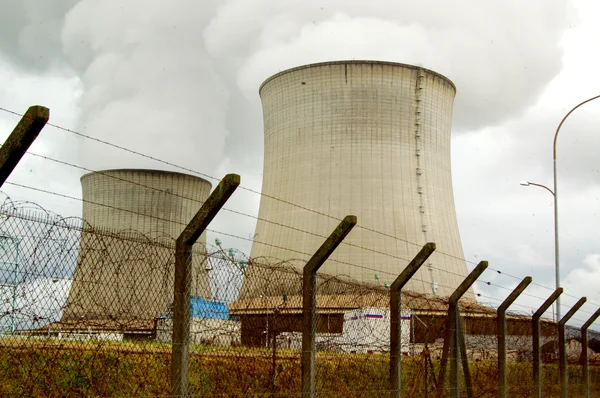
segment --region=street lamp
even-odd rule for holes
[[[553,195],[554,199],[555,208],[554,221],[554,228],[555,250],[555,285],[557,289],[560,285],[559,270],[558,245],[558,240],[559,242],[558,233],[558,226],[556,208],[556,196],[555,192],[546,186],[541,184],[535,183],[528,181],[521,181],[520,184],[522,186],[535,186],[540,187],[545,189]],[[557,298],[556,322],[560,321],[560,303]]]
[[[556,289],[560,286],[559,246],[558,229],[558,201],[557,178],[557,169],[556,150],[557,138],[561,128],[567,118],[578,108],[583,105],[596,99],[600,98],[600,94],[579,103],[568,112],[563,118],[559,124],[554,135],[553,146],[553,191],[547,187],[540,184],[537,184],[526,181],[521,182],[521,185],[527,186],[532,185],[538,186],[547,189],[554,197],[554,213],[555,235],[555,273]],[[561,319],[560,314],[560,297],[556,300],[557,306],[557,322]]]
[[[520,185],[525,186],[535,186],[540,187],[545,189],[549,192],[554,196],[555,196],[554,192],[551,189],[544,185],[535,183],[528,181],[522,181],[521,180]]]

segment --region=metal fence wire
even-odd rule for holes
[[[113,231],[94,228],[77,218],[62,218],[30,203],[15,203],[6,197],[0,207],[0,396],[171,396],[175,246],[175,237],[146,235],[133,231]],[[194,244],[191,265],[189,351],[189,396],[200,397],[228,396],[281,397],[303,396],[302,339],[305,323],[303,315],[303,271],[307,260],[252,258],[217,241],[217,245]],[[409,397],[465,396],[494,397],[499,395],[498,365],[497,308],[464,298],[458,301],[459,323],[449,322],[449,298],[403,291],[400,297],[401,396]],[[393,278],[373,273],[373,283],[360,283],[345,277],[316,273],[316,310],[310,331],[315,341],[314,382],[317,397],[371,397],[394,396],[390,384],[390,290]],[[534,394],[531,314],[512,312],[507,313],[507,375],[509,396],[530,396]],[[560,396],[556,323],[542,317],[539,337],[542,351],[541,386],[543,396]],[[567,328],[568,396],[582,396],[581,339],[573,328]],[[600,396],[600,364],[598,355],[589,350],[591,396]],[[452,374],[452,360],[460,364],[458,376]],[[458,393],[453,378],[460,378]]]

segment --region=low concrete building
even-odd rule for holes
[[[54,322],[38,329],[23,331],[20,332],[29,336],[36,336],[62,340],[81,340],[104,341],[120,341],[150,342],[155,340],[156,332],[156,319],[152,320],[79,320]]]
[[[320,333],[315,334],[315,343],[318,351],[365,353],[388,352],[390,348],[390,312],[388,308],[366,307],[344,312],[341,333],[330,332]],[[277,347],[281,349],[301,349],[302,343],[302,332],[281,332],[276,334]],[[410,345],[410,325],[411,317],[403,314],[401,322],[401,348],[403,353],[408,353]],[[268,344],[272,346],[272,337]]]
[[[291,295],[283,297],[268,296],[240,299],[229,306],[231,315],[239,317],[241,322],[241,343],[246,346],[271,346],[274,334],[283,347],[293,348],[299,344],[294,340],[302,333],[302,295]],[[352,294],[318,295],[316,305],[316,344],[325,350],[340,349],[341,337],[350,326],[351,320],[346,318],[346,314],[370,308],[385,309],[389,315],[389,295],[386,289],[355,285]],[[403,313],[410,314],[406,329],[409,334],[408,340],[411,347],[418,347],[426,343],[431,345],[443,341],[446,334],[446,325],[448,305],[445,299],[431,295],[403,291],[402,302]],[[468,299],[462,299],[459,303],[463,328],[469,354],[474,356],[485,357],[497,350],[496,325],[496,310]],[[507,314],[507,325],[509,340],[514,342],[515,356],[526,360],[527,352],[531,353],[531,318],[526,316]],[[543,319],[541,326],[542,342],[554,335],[557,326],[550,320]],[[361,342],[357,338],[354,351],[361,352],[366,336]],[[356,324],[362,333],[374,331],[370,326]],[[384,341],[382,336],[378,344],[389,346],[389,337]],[[389,327],[379,334],[389,333]],[[432,351],[433,358],[438,355]]]
[[[227,346],[237,346],[241,344],[240,322],[231,320],[199,318],[192,318],[190,326],[190,344],[195,345],[205,345],[226,347]],[[157,321],[156,341],[162,343],[172,343],[172,318],[162,318]]]
[[[373,352],[388,352],[390,349],[390,312],[389,308],[364,307],[344,313],[344,320],[342,332],[338,339],[341,351],[362,353]],[[403,314],[401,318],[401,349],[403,353],[408,353],[409,350],[411,317],[407,314]]]
[[[230,346],[241,345],[240,321],[230,320],[228,307],[223,302],[207,300],[201,297],[192,296],[190,299],[191,310],[190,343],[199,345]],[[162,316],[157,320],[156,331],[156,338],[157,342],[168,343],[172,343],[172,333],[173,327],[172,314],[169,313]]]

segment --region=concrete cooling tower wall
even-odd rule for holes
[[[173,300],[174,242],[210,194],[212,184],[200,178],[179,173],[151,170],[108,170],[82,176],[84,230],[81,236],[78,263],[62,320],[99,319],[152,319],[167,312]],[[206,235],[202,235],[194,247],[192,295],[211,298],[208,276],[203,263],[203,250]]]
[[[359,224],[344,241],[353,246],[341,244],[318,273],[349,277],[365,283],[390,284],[426,242],[434,241],[438,250],[412,279],[406,289],[445,297],[450,295],[467,274],[457,222],[453,196],[450,155],[452,110],[456,89],[452,82],[440,74],[415,66],[383,62],[347,61],[307,65],[278,73],[265,81],[260,90],[264,121],[264,166],[262,195],[251,257],[286,260],[309,257],[298,252],[313,254],[325,239],[311,234],[329,235],[339,222],[320,213],[341,219],[348,214],[357,215]],[[274,288],[249,270],[241,292],[240,298],[279,293],[286,287]],[[473,298],[473,292],[465,296]]]

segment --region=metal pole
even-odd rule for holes
[[[583,396],[586,398],[590,398],[589,375],[588,346],[588,329],[600,315],[600,307],[583,325],[581,329],[582,345],[582,352],[581,357],[583,377]]]
[[[582,297],[568,312],[558,323],[559,339],[558,347],[559,351],[559,367],[561,383],[561,398],[567,398],[568,394],[567,390],[568,386],[568,359],[565,352],[565,325],[569,320],[583,305],[587,301],[586,297]]]
[[[473,398],[472,382],[470,372],[468,365],[468,360],[466,347],[466,343],[462,326],[460,315],[460,311],[457,305],[456,310],[456,330],[458,342],[458,346],[460,350],[460,358],[462,365],[464,374],[466,390],[467,390],[467,398]]]
[[[459,315],[456,310],[458,305],[458,301],[484,271],[488,266],[488,261],[481,261],[475,268],[463,281],[457,288],[450,297],[448,303],[448,316],[446,324],[446,337],[444,340],[444,345],[440,370],[440,375],[438,381],[438,396],[442,396],[444,388],[446,368],[448,360],[448,351],[452,351],[451,358],[451,391],[452,397],[460,397],[460,393],[459,346],[460,341],[457,334],[459,330],[457,325],[460,320]]]
[[[188,397],[188,389],[189,345],[190,339],[190,320],[191,312],[190,303],[192,275],[192,249],[194,244],[236,189],[240,183],[240,176],[235,174],[229,174],[224,177],[177,239],[176,243],[173,317],[171,380],[171,395],[177,397]]]
[[[531,277],[527,275],[520,283],[500,305],[497,310],[497,329],[498,351],[498,382],[499,398],[507,398],[507,381],[506,362],[507,358],[506,341],[507,328],[506,323],[506,311],[509,307],[527,287],[532,281]]]
[[[30,106],[0,149],[0,188],[17,165],[27,150],[39,134],[49,119],[49,109],[42,106]]]
[[[554,186],[553,190],[554,194],[554,224],[555,268],[555,289],[558,289],[560,286],[560,267],[559,244],[559,237],[558,214],[558,202],[557,179],[557,175],[556,158],[554,158],[553,163],[553,176]],[[556,303],[556,322],[561,318],[561,306],[560,297],[558,297]]]
[[[390,398],[401,398],[401,299],[401,290],[411,278],[425,262],[436,249],[436,244],[429,241],[420,251],[396,279],[392,284],[390,288],[390,388]]]
[[[553,143],[553,167],[554,185],[553,189],[555,198],[554,197],[555,239],[555,274],[556,288],[560,287],[559,254],[559,243],[558,220],[558,203],[557,180],[557,152],[556,147],[558,135],[562,126],[565,121],[576,109],[585,104],[596,99],[600,98],[600,94],[581,102],[571,109],[563,118],[559,124],[555,133]],[[560,314],[560,297],[557,301],[557,320],[561,319]]]
[[[540,319],[543,314],[562,293],[563,289],[561,288],[557,288],[535,313],[532,317],[532,328],[533,350],[533,367],[534,387],[533,396],[540,398],[542,397],[541,387],[542,389],[541,380],[541,361],[540,338]]]
[[[274,398],[276,395],[276,388],[277,390],[276,381],[277,374],[276,367],[276,349],[277,351],[276,340],[277,330],[275,329],[277,324],[275,318],[279,311],[276,307],[273,316],[272,349],[272,393]]]
[[[348,215],[344,219],[321,246],[304,267],[303,272],[303,320],[302,343],[302,394],[304,398],[315,398],[315,343],[316,303],[316,273],[318,270],[357,223],[357,217],[353,215]]]
[[[450,350],[450,389],[452,398],[457,398],[461,396],[460,389],[460,370],[459,365],[458,334],[458,322],[460,322],[459,316],[456,305],[452,305],[449,311],[449,316],[452,320],[452,336]]]

